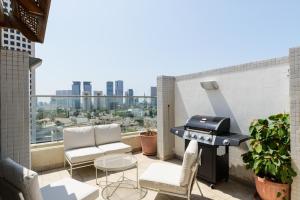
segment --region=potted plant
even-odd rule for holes
[[[141,145],[143,154],[145,155],[152,156],[156,155],[157,149],[157,132],[149,129],[148,129],[145,131],[140,133]]]
[[[256,189],[260,197],[264,200],[288,200],[290,193],[290,185],[297,174],[291,166],[290,145],[290,129],[289,114],[278,114],[270,116],[266,119],[262,119],[254,120],[249,127],[249,131],[251,135],[250,145],[252,150],[242,155],[244,163],[245,163],[247,168],[252,170],[255,175],[255,179]]]

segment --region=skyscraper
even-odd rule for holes
[[[94,91],[93,104],[94,109],[98,109],[97,110],[105,108],[105,97],[103,97],[103,91]]]
[[[82,95],[83,97],[83,104],[82,106],[83,110],[87,111],[91,111],[92,107],[92,103],[90,95],[91,94],[87,91],[83,91]]]
[[[85,96],[84,98],[84,102],[83,100],[85,110],[90,110],[92,107],[92,98],[87,96],[91,96],[92,94],[92,87],[91,82],[85,81],[83,83],[83,96]]]
[[[113,93],[114,86],[113,88],[114,83],[111,81],[107,81],[106,84],[106,94],[108,97],[106,99],[106,104],[108,109],[114,108],[113,107],[113,103],[114,105],[113,97],[112,97],[114,94],[113,95],[114,91]]]
[[[109,96],[113,96],[113,82],[111,81],[107,81],[106,84],[106,95]]]
[[[116,102],[118,105],[122,105],[123,103],[123,97],[122,97],[124,94],[123,82],[122,80],[119,80],[115,81],[115,95],[117,96],[121,96],[118,98],[116,98]]]
[[[129,106],[133,106],[134,104],[134,98],[133,100],[134,93],[133,89],[128,89],[128,97],[129,95],[128,102]]]
[[[128,91],[125,91],[125,105],[128,106],[129,106],[129,97],[128,99],[129,95],[128,97]]]
[[[81,82],[79,81],[73,81],[72,88],[72,95],[75,96],[80,96],[81,92]],[[80,97],[75,97],[77,98],[73,98],[73,107],[76,109],[80,109],[81,102],[80,101]]]
[[[91,82],[84,81],[83,84],[83,90],[84,92],[88,92],[90,96],[92,93],[92,87]]]
[[[157,87],[151,87],[150,92],[152,94],[150,94],[152,98],[151,99],[151,105],[152,107],[156,107],[157,105],[157,97],[156,99],[157,95]]]
[[[55,98],[51,101],[54,102],[55,102],[57,107],[63,108],[66,109],[70,108],[72,105],[72,99],[71,99],[68,97],[60,97],[63,96],[71,96],[72,94],[72,90],[56,90],[56,96],[58,97],[53,97]]]
[[[123,92],[124,90],[123,85],[123,81],[122,80],[119,80],[115,81],[115,95],[118,96],[123,96]]]

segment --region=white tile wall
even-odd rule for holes
[[[289,52],[290,72],[290,103],[291,125],[291,152],[293,165],[295,170],[297,171],[298,175],[294,180],[292,187],[292,192],[291,196],[293,200],[300,199],[300,138],[300,101],[300,48],[291,48]]]
[[[30,152],[29,113],[29,73],[29,60],[28,53],[14,51],[1,49],[0,70],[1,71],[0,78],[1,83],[0,88],[0,126],[1,158],[10,157],[26,167],[30,167],[30,157],[29,150]]]

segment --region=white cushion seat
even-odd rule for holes
[[[198,142],[195,140],[191,140],[184,154],[183,162],[182,165],[182,169],[180,179],[180,184],[181,186],[185,186],[188,185],[190,178],[191,178],[192,168],[195,164],[197,160],[198,154]]]
[[[182,187],[180,184],[180,179],[181,175],[182,167],[174,164],[166,163],[154,163],[149,166],[149,167],[142,175],[139,179],[139,183],[141,187],[164,191],[179,194],[187,194],[187,187]]]
[[[73,149],[65,151],[65,154],[68,159],[71,163],[77,163],[81,162],[92,161],[97,158],[105,154],[103,150],[93,146],[94,147],[85,147],[77,149]]]
[[[66,128],[63,130],[64,140],[64,149],[67,150],[85,147],[94,146],[95,146],[95,141],[94,128],[91,126],[87,126],[85,127],[78,127]]]
[[[108,124],[104,125],[99,125],[94,127],[95,139],[96,146],[109,143],[120,142],[121,140],[121,128],[119,124]]]
[[[111,143],[100,145],[97,147],[100,149],[105,153],[103,154],[119,153],[127,153],[132,151],[132,147],[128,145],[121,142],[113,142],[115,143]]]
[[[48,185],[40,189],[43,197],[43,200],[52,200],[56,199],[63,200],[93,200],[98,198],[99,194],[98,188],[78,181],[70,178],[66,178],[54,183]]]

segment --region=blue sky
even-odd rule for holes
[[[37,71],[37,94],[53,94],[58,89],[70,89],[73,80],[92,81],[93,89],[105,91],[105,82],[109,80],[124,80],[124,89],[133,88],[136,95],[150,94],[150,86],[156,85],[156,77],[160,75],[179,75],[258,60],[288,55],[288,48],[300,45],[300,1],[258,0],[245,1],[237,0],[107,0],[90,0],[86,1],[72,0],[52,0],[46,36],[45,43],[36,45],[36,56],[43,59],[43,64]]]

